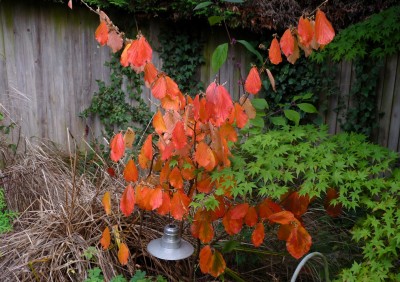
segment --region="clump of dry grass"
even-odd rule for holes
[[[108,176],[101,165],[102,159],[97,157],[98,166],[95,159],[90,161],[91,169],[89,173],[84,155],[65,153],[50,145],[42,143],[38,147],[28,143],[26,153],[17,157],[14,163],[3,172],[5,189],[10,209],[20,212],[20,216],[14,223],[14,231],[0,236],[0,281],[82,281],[86,278],[88,269],[98,265],[107,281],[118,274],[124,274],[128,277],[132,276],[136,269],[142,268],[149,273],[162,274],[173,281],[185,278],[189,272],[189,262],[180,262],[178,268],[175,262],[162,262],[150,256],[146,250],[147,243],[152,239],[159,237],[166,222],[161,218],[152,215],[135,213],[127,219],[116,213],[111,216],[106,216],[101,204],[101,196],[106,190],[111,191],[115,198],[114,205],[117,205],[117,198],[123,190],[123,182]],[[102,251],[98,244],[103,228],[119,224],[122,239],[127,242],[131,252],[131,258],[127,267],[121,267],[117,260],[117,249],[114,245],[109,251]],[[93,259],[87,259],[84,254],[91,245],[98,248]]]

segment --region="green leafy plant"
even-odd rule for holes
[[[165,278],[160,275],[156,276],[157,277],[151,276],[147,276],[145,271],[137,270],[134,275],[129,281],[130,282],[168,282]],[[88,273],[88,278],[83,282],[103,282],[104,280],[101,270],[98,266],[94,268],[89,270]],[[121,275],[117,275],[110,280],[110,282],[127,282],[128,280],[124,277]]]
[[[94,96],[89,107],[82,112],[80,116],[86,118],[90,116],[98,116],[106,131],[106,136],[111,136],[116,126],[121,128],[129,126],[134,127],[136,132],[140,133],[148,123],[151,117],[151,113],[148,106],[141,97],[141,88],[142,84],[140,79],[140,75],[136,74],[131,68],[123,68],[119,61],[120,52],[113,56],[111,61],[104,64],[111,68],[110,84],[108,85],[103,81],[98,80],[99,91]],[[133,105],[129,104],[126,100],[126,96],[136,103]],[[123,83],[127,87],[123,90]]]
[[[0,234],[12,231],[13,227],[12,226],[12,221],[17,215],[17,213],[7,210],[7,204],[6,206],[5,196],[3,188],[0,187]]]

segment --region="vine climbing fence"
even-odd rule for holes
[[[63,5],[50,4],[14,3],[3,1],[0,5],[0,106],[12,120],[18,124],[20,130],[14,131],[12,138],[16,141],[20,136],[30,138],[45,138],[66,146],[71,135],[82,145],[82,138],[88,141],[100,136],[102,128],[98,119],[94,118],[84,119],[79,118],[79,114],[89,106],[94,93],[99,89],[95,80],[109,81],[110,69],[103,66],[110,58],[109,48],[99,48],[93,35],[98,23],[97,16],[85,10],[75,9],[71,12]],[[378,95],[379,126],[373,136],[378,143],[396,151],[400,151],[400,64],[399,54],[387,58],[379,78]],[[217,79],[222,83],[226,82],[227,89],[237,100],[242,90],[238,82],[246,75],[251,62],[248,53],[239,46],[228,54],[229,60],[216,75],[208,62],[204,65],[198,75],[199,80],[207,83]],[[345,115],[343,111],[338,113],[335,109],[340,105],[351,106],[352,100],[348,95],[354,82],[354,70],[351,62],[341,62],[336,82],[342,95],[327,97],[328,109],[321,114],[324,122],[328,124],[331,133],[341,132],[340,124]],[[207,37],[204,52],[205,57],[209,58],[217,45],[228,41],[222,33],[217,32]],[[157,46],[160,27],[155,22],[147,25],[147,30],[142,30],[153,46]],[[143,88],[142,97],[153,111],[156,106],[148,90]],[[155,52],[153,62],[158,69],[163,65],[159,54]]]

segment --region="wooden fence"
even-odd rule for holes
[[[94,31],[98,24],[98,17],[84,9],[70,10],[64,5],[34,3],[29,1],[23,4],[19,2],[3,1],[0,4],[0,104],[10,117],[21,126],[21,136],[33,139],[35,137],[46,138],[60,144],[67,144],[68,130],[79,140],[87,134],[87,128],[90,128],[90,137],[101,137],[101,126],[97,118],[85,120],[78,117],[80,112],[89,106],[94,93],[98,90],[96,79],[108,81],[110,70],[102,65],[111,58],[107,47],[99,47],[94,38]],[[400,124],[400,82],[399,57],[397,55],[387,59],[379,84],[379,111],[385,113],[379,122],[380,126],[378,136],[379,144],[400,152],[399,136]],[[238,43],[233,50],[229,50],[228,61],[217,74],[212,71],[209,60],[213,51],[217,45],[228,41],[224,32],[216,30],[208,33],[204,53],[207,62],[202,68],[198,78],[206,84],[216,79],[225,85],[234,98],[239,97],[241,89],[238,83],[240,79],[245,77],[250,65],[249,56]],[[343,62],[340,66],[340,70],[337,81],[342,93],[339,97],[330,97],[328,110],[324,116],[324,120],[329,126],[331,133],[340,132],[339,117],[335,109],[340,102],[351,103],[348,96],[354,76],[351,63]],[[143,30],[155,50],[158,46],[159,24],[152,22]],[[154,111],[155,104],[148,89],[143,89],[142,97]],[[158,69],[163,66],[158,53],[154,51],[153,62]],[[15,133],[13,139],[18,138]]]

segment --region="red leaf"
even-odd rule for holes
[[[317,43],[322,44],[320,45],[325,45],[331,42],[335,36],[335,32],[331,24],[326,17],[325,13],[318,9],[316,13],[315,28],[315,35]]]
[[[239,103],[235,103],[234,110],[235,114],[236,124],[238,128],[242,128],[246,125],[248,121],[248,117],[241,105]]]
[[[230,215],[231,219],[243,219],[246,215],[248,211],[249,208],[249,204],[245,203],[241,204],[240,204],[234,207],[230,210]]]
[[[124,179],[129,182],[130,181],[134,182],[138,180],[138,170],[135,164],[133,159],[130,159],[126,165],[123,173]]]
[[[249,207],[249,208],[246,215],[244,219],[245,224],[249,226],[250,227],[252,227],[257,223],[258,219],[257,211],[256,211],[255,207]]]
[[[180,149],[184,148],[187,144],[187,138],[185,134],[184,125],[182,121],[178,121],[176,124],[174,129],[172,133],[172,141],[176,149]]]
[[[215,126],[219,126],[226,121],[230,114],[233,107],[232,99],[225,87],[221,85],[217,85],[214,81],[208,87],[206,91],[206,107],[210,112],[210,117],[212,122]]]
[[[102,236],[100,240],[100,243],[104,250],[108,249],[110,245],[111,240],[110,231],[108,227],[106,227],[102,233]]]
[[[268,219],[272,222],[278,223],[284,225],[289,224],[294,221],[296,221],[296,220],[292,212],[288,211],[280,211],[282,212],[275,213],[268,217]]]
[[[295,228],[295,225],[293,224],[289,224],[285,225],[280,225],[277,235],[278,239],[283,241],[287,241],[293,228]]]
[[[253,232],[251,238],[251,240],[254,246],[257,247],[258,247],[263,243],[265,236],[264,226],[263,223],[257,223],[256,227]]]
[[[308,196],[300,196],[297,191],[294,191],[287,197],[282,201],[282,204],[285,209],[292,212],[296,218],[299,218],[307,211],[310,200]]]
[[[117,133],[113,138],[110,143],[110,147],[111,151],[110,153],[110,157],[112,161],[117,162],[121,159],[125,152],[125,145],[122,133]]]
[[[211,249],[209,245],[207,245],[202,248],[199,254],[199,262],[200,268],[203,273],[209,273],[209,270],[211,266],[212,260],[212,253]]]
[[[107,47],[108,45],[111,49],[113,53],[115,53],[119,51],[123,46],[123,39],[121,35],[114,30],[111,30],[108,34]]]
[[[139,35],[137,39],[132,41],[131,45],[127,52],[128,60],[128,61],[135,70],[137,72],[142,71],[147,62],[151,62],[152,58],[152,49],[143,35]]]
[[[234,235],[238,233],[239,233],[243,226],[243,218],[237,219],[232,219],[231,214],[231,210],[228,210],[225,214],[222,222],[224,226],[226,232],[230,235]]]
[[[286,55],[284,56],[289,57],[294,51],[294,38],[292,34],[290,29],[287,29],[284,33],[280,41],[280,45],[282,52]]]
[[[95,32],[95,38],[101,46],[103,46],[107,43],[108,39],[108,28],[106,22],[102,21],[101,21]]]
[[[182,192],[178,190],[178,191],[174,193],[171,202],[171,213],[173,217],[177,220],[182,220],[182,219],[188,212],[188,208],[191,201],[189,197],[187,196]]]
[[[271,63],[276,65],[282,62],[281,49],[280,49],[278,40],[275,38],[274,38],[271,43],[271,45],[269,49],[269,59],[271,62]]]
[[[165,215],[169,213],[170,211],[170,205],[171,201],[168,193],[163,191],[162,194],[162,202],[161,206],[158,207],[157,212],[161,215]]]
[[[128,216],[133,212],[135,204],[135,194],[133,189],[131,185],[128,185],[125,189],[122,195],[120,203],[120,209],[125,216]]]
[[[163,197],[162,189],[159,187],[152,190],[151,193],[149,201],[149,205],[151,206],[151,210],[154,210],[158,208],[162,205]]]
[[[183,179],[180,171],[178,167],[174,167],[170,174],[169,175],[169,182],[171,185],[172,186],[177,189],[183,189]]]
[[[199,95],[196,95],[195,99],[193,101],[193,111],[194,119],[199,121],[205,123],[208,121],[210,113],[206,110],[206,100],[205,98],[201,98],[201,100]]]
[[[333,188],[329,188],[327,191],[327,194],[324,202],[324,206],[329,216],[330,215],[332,217],[338,217],[342,212],[342,205],[339,203],[335,205],[333,205],[332,206],[331,201],[338,198],[339,197],[339,193]]]
[[[306,47],[309,47],[314,36],[314,31],[312,26],[311,23],[308,18],[304,18],[302,15],[299,20],[298,27],[297,29],[300,41],[300,45],[301,44]]]
[[[204,173],[202,175],[202,179],[197,182],[197,190],[202,193],[210,193],[213,187],[213,182],[212,184],[211,178],[210,176]]]
[[[282,209],[280,206],[269,199],[266,199],[258,205],[258,210],[260,219],[261,218],[266,219],[271,215],[278,212],[282,211]]]
[[[155,130],[158,134],[161,134],[167,131],[167,129],[162,115],[160,110],[158,110],[156,114],[154,116],[152,123]]]
[[[121,264],[122,265],[126,265],[128,261],[129,257],[129,250],[125,243],[121,243],[119,247],[118,255],[118,259]]]
[[[245,82],[245,90],[249,93],[255,95],[260,91],[261,87],[261,81],[259,73],[257,69],[257,67],[252,67]]]
[[[107,170],[107,172],[111,177],[115,177],[116,175],[115,171],[112,167],[108,167]]]
[[[110,192],[106,191],[102,199],[102,203],[105,211],[107,215],[110,215],[111,213],[111,199]]]
[[[310,249],[312,242],[311,236],[309,234],[304,227],[303,227],[299,224],[298,226],[292,229],[286,243],[286,246],[288,251],[294,258],[298,259],[305,255]]]

